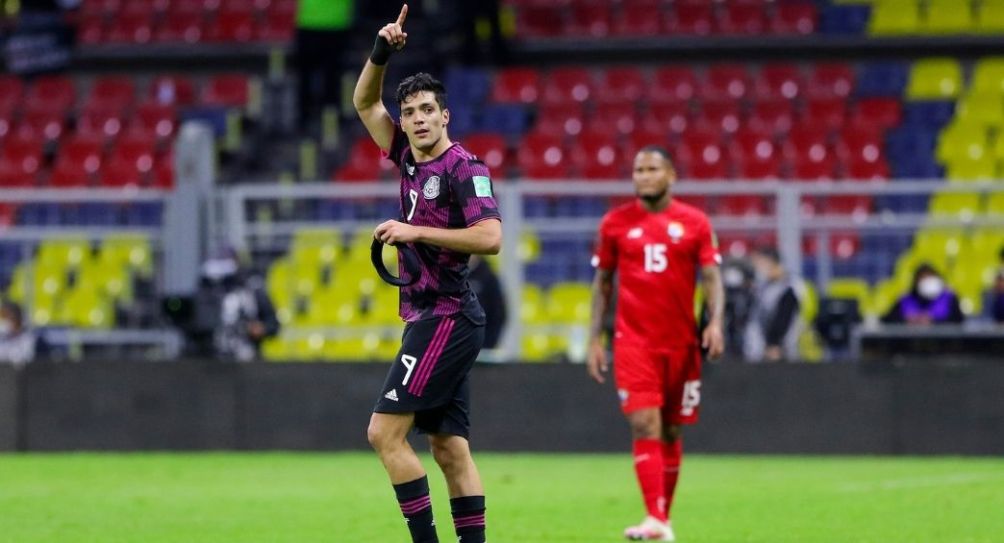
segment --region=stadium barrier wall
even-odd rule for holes
[[[18,376],[12,365],[0,364],[0,451],[11,451],[17,449],[18,423],[18,391],[17,380]]]
[[[370,410],[384,380],[385,364],[225,364],[193,361],[162,364],[120,361],[82,364],[37,363],[27,366],[15,380],[9,369],[0,374],[0,449],[15,443],[20,450],[193,450],[236,449],[340,450],[368,448],[365,432]],[[912,454],[1004,454],[1004,364],[957,360],[946,364],[927,361],[902,364],[764,365],[723,364],[708,366],[703,386],[701,422],[684,433],[689,451],[739,453]],[[477,450],[516,451],[628,451],[629,437],[612,385],[592,384],[581,365],[482,365],[472,374],[473,418],[472,443]],[[7,409],[13,401],[20,409]]]

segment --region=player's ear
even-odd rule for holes
[[[444,108],[442,113],[443,117],[443,124],[444,126],[448,125],[450,116],[450,110],[446,108]]]

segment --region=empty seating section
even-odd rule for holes
[[[173,1],[141,0],[84,0],[75,16],[78,39],[84,47],[102,44],[130,45],[134,44],[179,43],[247,43],[251,42],[280,43],[292,42],[295,32],[296,0],[177,0]]]

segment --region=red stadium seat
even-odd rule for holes
[[[223,0],[219,2],[219,14],[242,14],[253,15],[257,8],[255,0]]]
[[[173,105],[184,106],[191,105],[195,99],[195,88],[191,80],[184,76],[176,75],[165,75],[154,78],[150,84],[147,95],[154,102],[163,105]]]
[[[623,151],[622,156],[624,156],[627,164],[630,165],[638,151],[647,146],[653,145],[668,149],[669,143],[668,133],[665,129],[655,130],[648,130],[644,129],[630,133],[622,147]]]
[[[146,102],[137,108],[130,126],[130,132],[146,134],[146,137],[152,137],[161,142],[169,141],[174,135],[177,124],[177,114],[173,106],[160,104],[153,102]]]
[[[170,190],[174,188],[175,177],[174,172],[173,157],[170,153],[156,159],[154,167],[153,177],[150,187],[166,190]]]
[[[813,154],[819,157],[821,152],[828,151],[829,136],[829,130],[825,127],[818,126],[813,124],[802,123],[793,127],[789,134],[788,140],[784,142],[784,149],[786,154],[789,158],[793,158],[797,155],[804,155]]]
[[[579,170],[580,175],[588,179],[616,179],[622,177],[624,166],[624,162],[617,143],[616,138],[606,133],[586,133],[576,141],[570,152],[573,163]]]
[[[242,108],[247,105],[249,94],[249,81],[247,76],[243,74],[222,74],[210,79],[203,91],[202,100],[204,104]]]
[[[551,71],[545,81],[543,94],[544,102],[552,104],[581,103],[588,101],[592,95],[594,84],[590,72],[582,68],[559,68]]]
[[[45,109],[33,109],[25,112],[20,123],[15,130],[19,137],[39,140],[52,141],[57,140],[62,137],[66,129],[66,119],[62,114]]]
[[[603,72],[599,84],[596,89],[596,99],[601,103],[630,103],[634,105],[645,96],[647,84],[643,73],[638,68],[609,68]]]
[[[678,134],[682,133],[691,125],[689,104],[682,102],[666,102],[662,103],[651,103],[647,114],[642,117],[642,127],[651,132],[659,132],[663,134],[673,133]]]
[[[518,9],[517,13],[516,32],[519,36],[532,38],[541,37],[552,37],[560,35],[563,30],[563,22],[562,11],[559,7],[543,6],[526,6]]]
[[[888,163],[885,158],[880,156],[877,160],[869,160],[860,156],[852,156],[846,163],[846,177],[853,180],[885,180],[890,178],[890,169]]]
[[[376,180],[378,177],[372,166],[367,167],[358,164],[354,164],[350,162],[341,166],[332,173],[332,180],[343,182],[366,182]]]
[[[705,98],[723,98],[727,97],[735,99],[745,98],[751,89],[751,84],[749,74],[745,66],[737,64],[715,64],[708,68],[701,96]]]
[[[163,21],[157,28],[155,34],[155,40],[159,42],[172,43],[170,42],[197,43],[202,40],[204,33],[203,27],[204,21],[201,13],[173,13],[165,17]]]
[[[570,177],[569,164],[559,138],[543,134],[531,133],[524,137],[518,148],[517,157],[517,162],[522,172],[523,177],[530,179],[557,179]]]
[[[818,63],[813,67],[807,82],[806,93],[811,97],[848,97],[854,89],[855,79],[853,68],[849,65],[841,63]]]
[[[566,33],[577,36],[596,38],[602,38],[610,35],[611,21],[611,12],[609,3],[599,3],[595,4],[576,4],[572,6],[571,11],[570,23],[566,28]]]
[[[295,14],[284,15],[274,14],[265,18],[264,22],[258,31],[258,35],[261,40],[269,42],[289,42],[293,40],[295,36]]]
[[[101,109],[94,107],[85,110],[78,116],[77,125],[77,133],[81,135],[92,139],[97,138],[103,141],[115,139],[122,131],[124,123],[123,116],[120,109]]]
[[[712,31],[714,20],[713,9],[710,3],[695,4],[685,3],[674,4],[672,15],[668,21],[669,33],[674,34],[697,35],[709,35]]]
[[[141,16],[151,18],[155,16],[155,6],[154,2],[145,0],[125,0],[115,14],[115,18],[122,15],[137,16]]]
[[[297,7],[297,0],[271,0],[268,5],[267,10],[267,16],[272,17],[277,15],[286,16],[295,16]]]
[[[658,69],[655,73],[653,84],[649,86],[647,96],[650,102],[676,102],[689,100],[695,96],[699,84],[696,75],[690,67],[667,67]]]
[[[771,99],[776,98],[793,99],[799,97],[804,83],[802,74],[798,66],[777,63],[764,66],[755,76],[754,85],[754,95],[761,99]]]
[[[6,137],[12,130],[14,125],[13,116],[10,112],[6,112],[0,111],[0,146]]]
[[[348,163],[358,170],[365,170],[369,173],[367,179],[371,180],[375,178],[385,177],[397,168],[393,161],[383,157],[383,152],[370,137],[365,136],[357,139],[350,150]]]
[[[795,115],[793,101],[781,98],[774,99],[762,99],[754,103],[747,123],[751,128],[767,130],[774,133],[787,133],[793,125]]]
[[[507,68],[499,71],[496,75],[492,92],[492,101],[502,103],[518,103],[531,104],[536,103],[540,95],[540,74],[536,70],[528,68]]]
[[[105,39],[105,28],[104,17],[100,15],[82,14],[76,26],[76,39],[78,44],[85,45],[90,45],[102,43]]]
[[[829,250],[830,255],[842,260],[850,259],[857,254],[860,248],[860,239],[856,233],[850,232],[833,232],[830,237]],[[813,235],[805,235],[802,241],[802,253],[808,255],[814,255],[818,254],[817,236]]]
[[[577,103],[552,104],[542,109],[533,130],[540,133],[558,137],[571,136],[576,136],[582,132],[585,121],[583,107]]]
[[[107,76],[97,78],[92,86],[86,102],[85,109],[92,109],[115,110],[121,111],[130,108],[134,102],[136,93],[134,81],[130,77],[114,76]]]
[[[83,0],[80,5],[81,13],[90,16],[107,15],[118,11],[121,7],[121,0]]]
[[[144,175],[147,175],[153,168],[156,155],[156,140],[145,137],[135,133],[131,133],[120,139],[111,151],[111,155],[114,160],[118,160],[135,165],[135,168]]]
[[[504,174],[503,168],[506,163],[507,153],[507,146],[504,137],[498,134],[490,133],[477,133],[466,136],[463,140],[463,147],[480,158],[494,175]]]
[[[4,112],[12,110],[21,100],[24,92],[24,85],[20,78],[10,75],[4,75],[0,74],[0,112]]]
[[[622,6],[621,16],[615,19],[613,26],[613,34],[621,36],[654,36],[660,34],[662,30],[663,15],[657,2],[649,5],[641,4],[630,4]]]
[[[214,42],[232,42],[245,43],[257,39],[257,29],[253,14],[240,12],[226,13],[221,12],[208,26],[206,32],[206,40]]]
[[[846,99],[838,97],[829,97],[827,98],[815,97],[808,100],[804,114],[801,120],[802,124],[809,124],[817,126],[821,126],[831,130],[838,130],[844,125],[846,118]]]
[[[837,163],[836,158],[832,152],[825,148],[814,147],[808,153],[801,155],[796,155],[792,161],[792,176],[795,180],[800,181],[831,180],[835,177]]]
[[[770,32],[776,34],[793,34],[807,36],[815,33],[818,25],[819,14],[815,6],[810,1],[795,3],[779,3],[776,7],[775,15],[769,21]]]
[[[113,157],[108,163],[104,165],[98,177],[98,185],[106,187],[142,186],[147,172],[141,172],[137,167],[136,163],[117,157]]]
[[[1,183],[5,186],[31,187],[36,183],[38,174],[43,164],[43,146],[41,140],[20,138],[16,136],[12,136],[4,141],[4,145],[0,149],[0,168],[4,171]]]
[[[853,125],[845,128],[842,132],[836,147],[837,154],[843,161],[849,161],[858,158],[871,162],[877,161],[883,158],[883,137],[881,129],[868,125]]]
[[[742,121],[742,111],[739,102],[733,99],[726,98],[724,99],[707,99],[701,104],[701,108],[697,118],[698,123],[706,123],[720,128],[724,133],[731,134],[736,132],[739,128]]]
[[[730,146],[730,152],[735,159],[739,170],[739,176],[748,179],[781,178],[783,161],[780,149],[773,139],[773,134],[766,130],[750,128],[745,128],[735,135]]]
[[[626,135],[633,133],[640,124],[635,103],[602,103],[596,106],[592,115],[587,117],[587,125],[585,130],[592,133],[601,132]]]
[[[764,5],[760,2],[753,2],[748,1],[727,4],[720,9],[716,27],[717,32],[730,35],[756,35],[763,34],[767,28],[767,19]]]
[[[766,214],[769,209],[764,197],[756,195],[734,195],[719,198],[716,208],[719,213],[735,216],[761,216]]]
[[[688,176],[697,179],[723,179],[729,177],[729,163],[726,151],[721,141],[721,134],[716,132],[712,129],[694,129],[683,134],[675,156],[682,165]]]
[[[171,0],[168,3],[167,17],[173,17],[181,15],[196,15],[201,17],[204,13],[206,4],[205,0]]]
[[[24,108],[30,110],[46,111],[63,117],[74,105],[76,101],[76,92],[73,81],[67,77],[57,76],[44,76],[35,80],[28,91],[24,99]]]
[[[153,19],[152,14],[139,13],[129,14],[124,13],[116,16],[112,21],[108,30],[106,41],[112,43],[123,43],[140,44],[149,43],[153,37]]]
[[[869,98],[863,99],[858,102],[853,115],[853,122],[864,122],[869,121],[877,125],[887,128],[895,126],[899,124],[901,120],[901,103],[899,99],[893,98]]]

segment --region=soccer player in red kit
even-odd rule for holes
[[[696,422],[701,396],[701,347],[712,359],[724,352],[723,319],[724,294],[719,269],[721,259],[709,220],[701,210],[673,199],[669,190],[677,178],[667,151],[651,145],[640,150],[633,161],[633,181],[637,199],[607,212],[601,222],[593,264],[596,269],[587,366],[591,377],[603,384],[609,364],[601,335],[603,318],[612,300],[615,273],[619,281],[613,343],[614,375],[621,406],[631,428],[635,468],[648,516],[638,525],[625,529],[625,537],[630,540],[674,541],[669,515],[683,453],[679,426]],[[694,296],[698,274],[705,294],[709,321],[700,335],[694,313]]]

